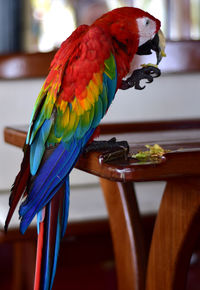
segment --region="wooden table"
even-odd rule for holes
[[[151,162],[141,163],[131,158],[127,160],[122,158],[108,163],[102,162],[102,153],[96,152],[81,156],[76,167],[89,173],[99,176],[103,190],[108,210],[115,254],[119,290],[181,290],[185,287],[190,258],[200,234],[200,120],[138,123],[129,123],[101,126],[101,139],[108,139],[112,136],[116,136],[120,140],[127,140],[130,145],[130,152],[134,153],[145,149],[144,145],[157,143],[166,149],[172,150],[157,162]],[[145,243],[145,235],[135,195],[133,182],[148,181],[166,180],[167,184],[156,219],[150,250]],[[4,130],[5,141],[19,147],[23,146],[27,130],[27,127],[8,128]]]

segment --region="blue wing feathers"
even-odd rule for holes
[[[61,142],[48,159],[44,164],[39,171],[37,176],[32,187],[29,192],[29,194],[27,200],[28,201],[35,198],[36,191],[37,192],[41,192],[46,188],[50,185],[49,184],[53,178],[58,175],[60,170],[64,167],[68,160],[73,154],[74,150],[68,151],[65,148]]]
[[[50,130],[52,125],[52,119],[48,119],[50,120],[45,120],[45,121],[38,132],[37,133],[36,137],[33,142],[30,149],[30,170],[32,175],[34,176],[36,173],[38,169],[42,158],[45,150],[45,144],[47,139],[49,135]]]
[[[64,165],[58,161],[62,160],[63,154],[65,159],[67,153],[61,143],[55,150],[42,167],[39,171],[37,176],[34,181],[34,182],[29,191],[27,198],[20,208],[20,212],[19,210],[20,215],[24,215],[26,212],[26,205],[32,201],[34,202],[34,199],[37,198],[36,192],[41,192],[42,185],[43,186],[47,186],[46,182],[48,177],[52,175],[51,174],[54,169],[54,172],[57,168],[57,166],[59,170],[59,165]]]
[[[71,144],[71,150],[69,151],[65,150],[65,145],[61,142],[49,158],[44,164],[38,173],[37,177],[35,178],[34,183],[25,202],[20,206],[19,213],[22,218],[21,221],[20,230],[23,234],[35,215],[37,213],[48,203],[57,191],[63,184],[65,181],[66,177],[68,177],[69,173],[74,166],[81,151],[87,141],[93,133],[94,129],[90,129],[85,136],[85,138],[81,139],[78,144],[74,140]]]

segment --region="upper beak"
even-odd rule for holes
[[[155,49],[151,48],[154,50],[155,50],[157,59],[157,65],[159,64],[162,59],[162,57],[166,57],[165,48],[166,44],[164,35],[162,31],[160,29],[156,35],[157,35],[157,44],[155,48]],[[155,35],[154,39],[156,37]],[[152,41],[153,42],[154,38]]]
[[[141,55],[145,55],[150,54],[153,52],[150,50],[154,50],[156,53],[157,61],[157,65],[159,64],[162,58],[162,57],[166,56],[165,51],[165,38],[163,33],[160,29],[155,35],[154,38],[148,41],[142,45],[138,48],[137,54]]]

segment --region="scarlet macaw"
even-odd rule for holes
[[[121,80],[130,73],[130,66],[135,54],[150,54],[152,49],[156,51],[158,63],[162,56],[162,47],[160,47],[159,38],[160,21],[149,14],[139,9],[128,7],[123,7],[108,12],[94,22],[91,26],[81,25],[62,44],[52,61],[49,73],[37,99],[33,111],[24,149],[24,157],[21,165],[21,169],[15,180],[11,193],[9,203],[10,207],[5,224],[6,231],[17,204],[22,197],[26,199],[20,205],[19,214],[21,219],[20,230],[23,234],[37,213],[38,233],[38,239],[35,280],[34,289],[52,289],[56,268],[60,242],[65,233],[68,219],[69,201],[69,175],[81,153],[88,142],[93,137],[96,128],[107,111],[116,93],[119,88],[126,89],[132,86],[141,89],[139,81],[146,78],[150,83],[153,79],[152,73],[160,74],[158,69],[148,68],[142,68],[132,74],[127,80]]]

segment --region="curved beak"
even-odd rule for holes
[[[156,52],[157,61],[157,65],[159,64],[162,59],[162,57],[164,57],[166,56],[165,51],[165,47],[166,43],[165,42],[165,38],[163,33],[160,29],[155,35],[154,38],[148,41],[139,47],[138,48],[137,54],[140,55],[145,55],[152,54],[152,50]]]
[[[166,57],[165,49],[166,43],[164,35],[162,31],[163,30],[159,30],[157,34],[156,34],[158,37],[158,41],[156,49],[152,49],[155,50],[157,59],[157,65],[159,64],[163,57]]]

